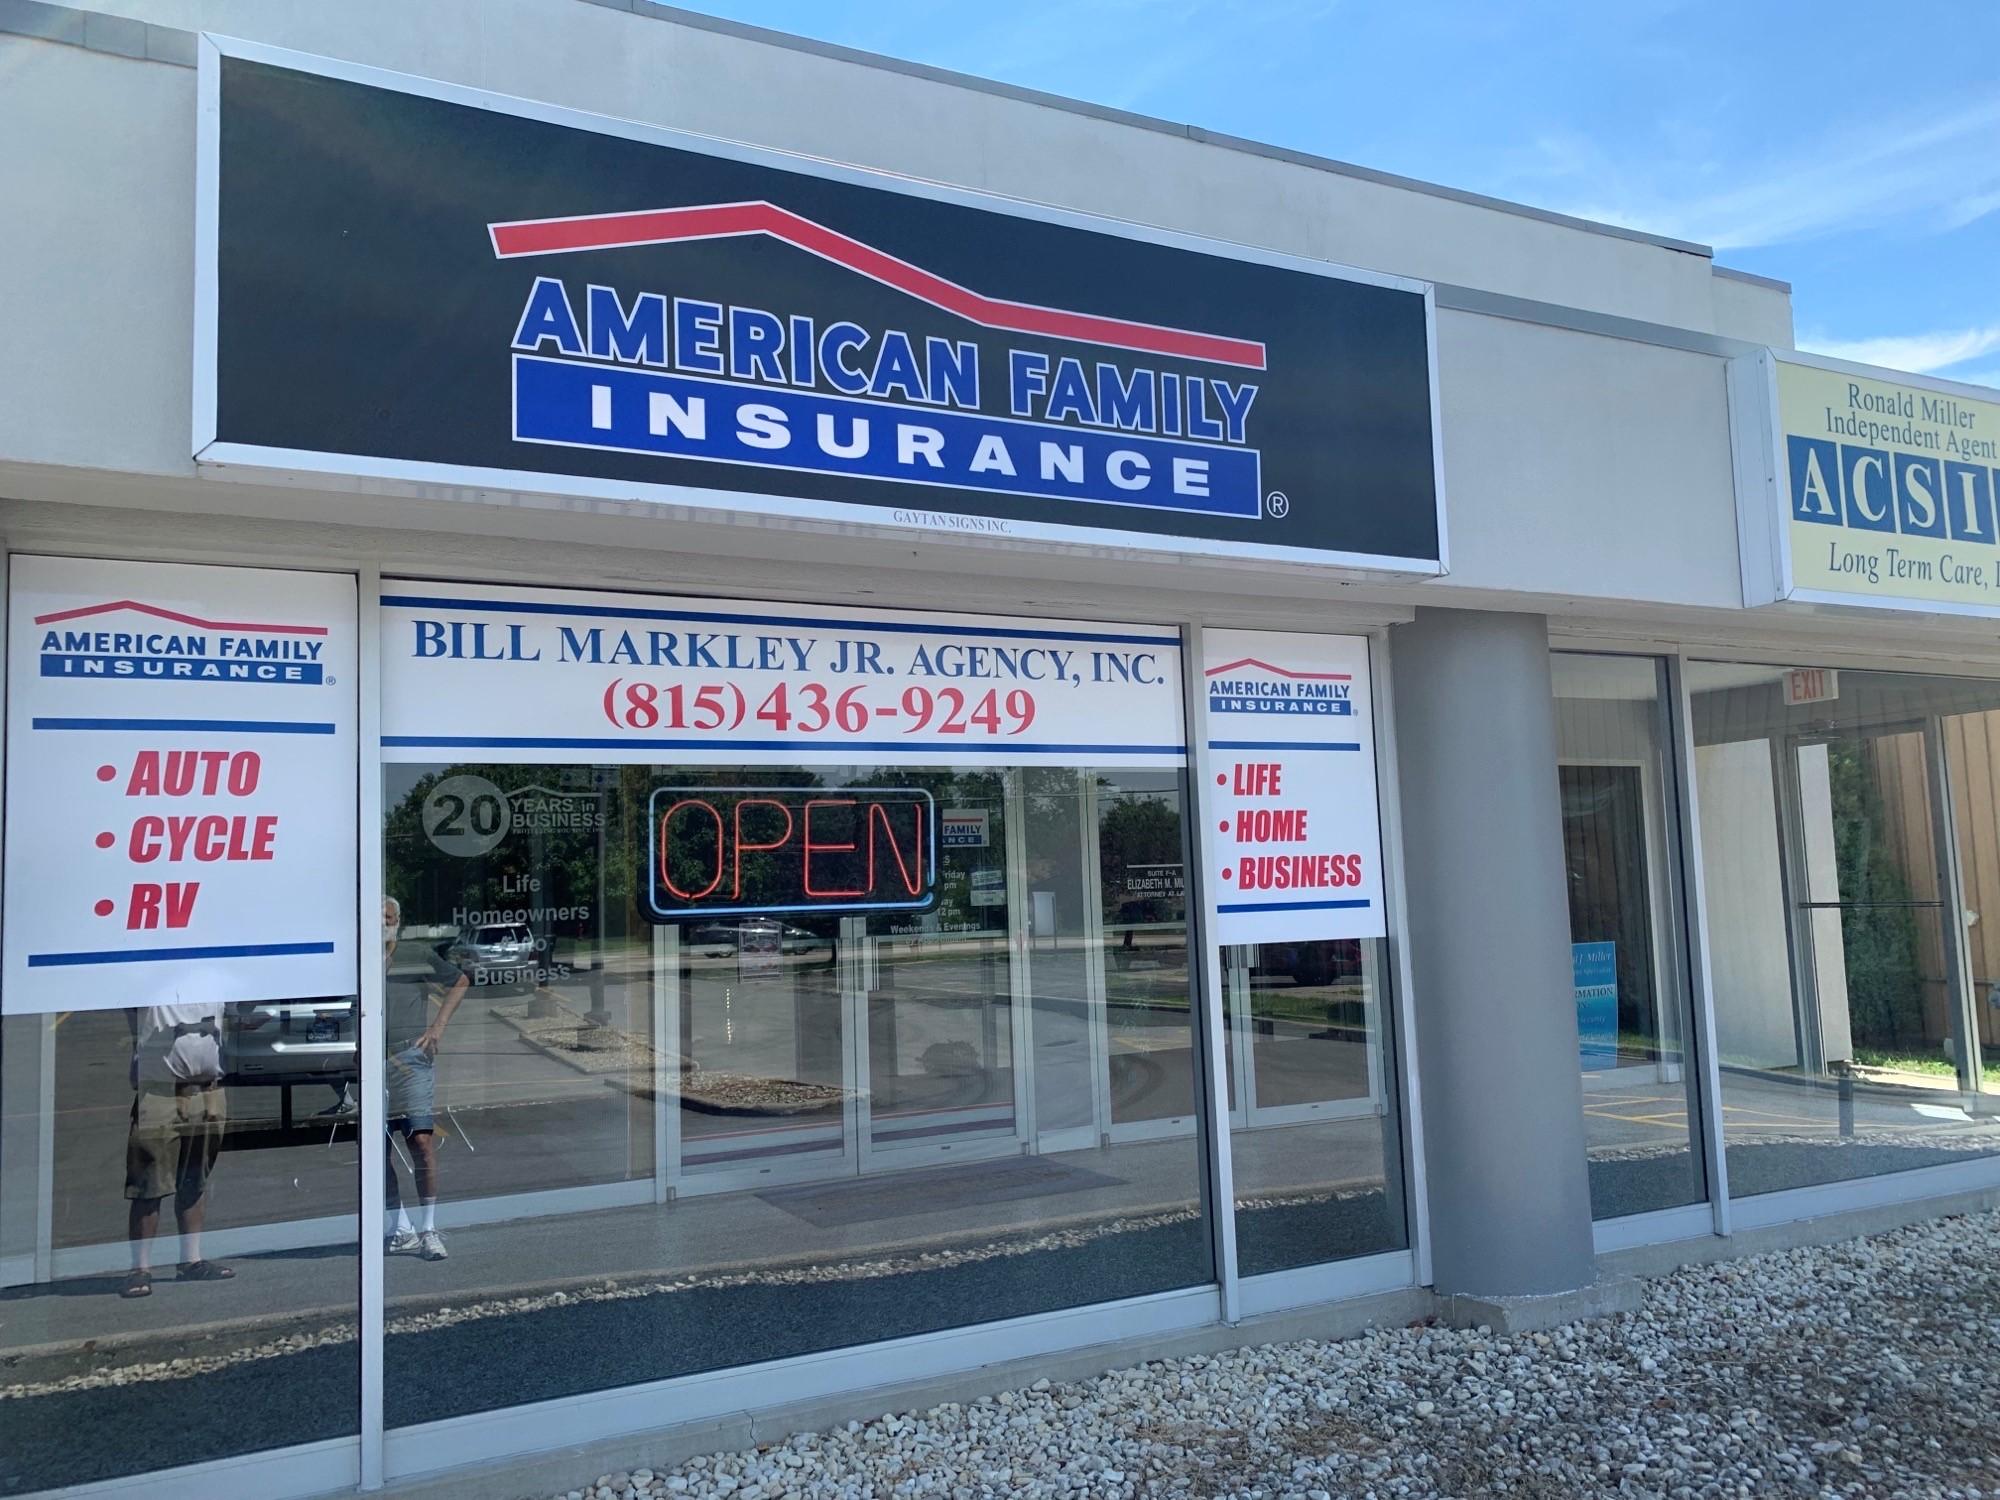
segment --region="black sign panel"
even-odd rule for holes
[[[223,55],[202,191],[213,196],[213,431],[197,431],[199,458],[919,527],[1438,571],[1439,539],[1427,298],[1416,284],[1240,258],[1218,247],[572,116],[345,67],[337,78],[267,59]]]

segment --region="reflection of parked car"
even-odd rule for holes
[[[773,954],[796,957],[824,954],[830,961],[834,953],[834,939],[805,928],[768,919],[755,919],[740,922],[703,924],[688,931],[685,944],[692,956],[714,958],[736,957],[740,955]]]
[[[353,997],[246,1003],[227,1007],[222,1046],[227,1085],[280,1085],[322,1082],[337,1088],[358,1079],[358,1015]]]
[[[441,949],[445,958],[460,968],[510,969],[532,964],[535,956],[535,940],[530,930],[522,924],[494,924],[463,929],[457,938]]]
[[[1352,939],[1286,943],[1266,943],[1257,946],[1256,966],[1261,979],[1290,977],[1296,985],[1315,987],[1346,982],[1358,982],[1362,976],[1361,943]]]

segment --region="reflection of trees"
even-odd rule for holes
[[[536,937],[595,938],[600,875],[607,933],[621,935],[641,931],[656,830],[651,825],[655,790],[686,789],[715,806],[728,825],[736,803],[764,788],[835,790],[844,787],[922,789],[930,794],[940,815],[947,808],[979,809],[988,813],[988,848],[938,850],[940,870],[939,888],[964,901],[970,869],[1003,863],[1007,826],[1004,773],[1000,770],[861,766],[809,769],[798,766],[590,767],[460,763],[428,768],[385,817],[385,890],[402,902],[405,925],[452,926],[454,910],[516,910],[528,907],[591,907],[591,915],[552,931],[537,923]],[[484,777],[508,795],[538,786],[602,809],[605,829],[515,829],[482,857],[446,855],[429,840],[423,826],[424,803],[440,782],[457,774]],[[770,897],[794,904],[803,888],[802,841],[796,836],[775,850],[750,850],[743,854],[743,904]],[[673,876],[682,889],[700,890],[715,874],[714,820],[685,815],[676,825]],[[745,832],[752,843],[779,838],[784,813],[765,807],[745,810]],[[974,921],[982,914],[958,909],[950,920]],[[524,885],[538,875],[543,885],[531,893]]]
[[[1914,895],[1903,865],[1906,853],[1891,842],[1881,790],[1874,773],[1874,745],[1845,739],[1827,745],[1838,886],[1843,903],[1842,930],[1852,1040],[1859,1044],[1893,1047],[1923,1038],[1922,980],[1916,917],[1906,904]]]
[[[1153,898],[1128,896],[1127,873],[1132,866],[1151,865],[1181,867],[1183,860],[1182,821],[1178,793],[1162,790],[1132,790],[1106,781],[1100,782],[1099,821],[1100,867],[1107,918],[1122,922],[1171,922],[1185,919],[1185,894],[1168,892]]]
[[[385,817],[385,890],[401,900],[406,925],[452,925],[454,911],[562,907],[590,908],[590,915],[560,926],[537,923],[536,938],[595,939],[602,890],[604,932],[620,936],[641,931],[656,830],[650,826],[656,790],[684,787],[714,805],[728,825],[736,803],[760,788],[893,788],[926,790],[940,815],[952,807],[985,811],[989,822],[987,848],[938,848],[939,920],[948,924],[999,920],[1003,908],[969,908],[970,872],[1004,867],[1007,847],[1007,772],[996,768],[884,767],[611,767],[459,764],[429,767]],[[1101,885],[1106,917],[1113,922],[1171,922],[1185,919],[1184,897],[1128,898],[1125,873],[1132,865],[1182,865],[1181,778],[1122,773],[1097,773]],[[423,831],[423,805],[439,782],[454,775],[482,776],[510,795],[538,786],[602,810],[604,828],[515,828],[484,856],[460,857],[439,851]],[[1083,773],[1068,768],[1030,767],[1020,770],[1029,887],[1057,889],[1066,912],[1081,912]],[[778,848],[743,853],[743,904],[783,892],[789,905],[803,888],[802,841],[795,836]],[[714,820],[685,814],[676,826],[674,880],[687,891],[705,887],[715,871]],[[745,831],[752,843],[779,837],[784,814],[766,806],[745,811]],[[541,889],[525,889],[538,876]]]
[[[988,845],[984,848],[947,848],[939,844],[934,914],[941,929],[986,926],[1004,907],[971,907],[970,879],[973,869],[1003,866],[1006,836],[1006,811],[1004,773],[996,769],[884,767],[858,771],[853,784],[879,787],[921,789],[931,794],[939,818],[948,809],[983,810],[988,818]],[[913,920],[910,912],[871,918],[871,923],[884,927]]]

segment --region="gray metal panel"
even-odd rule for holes
[[[1540,616],[1420,608],[1413,623],[1393,627],[1404,860],[1425,1136],[1433,1282],[1439,1292],[1491,1297],[1545,1295],[1587,1286],[1595,1272],[1556,762],[1557,742],[1546,620]]]
[[[87,14],[69,7],[36,0],[0,0],[0,32],[71,45],[84,46]]]

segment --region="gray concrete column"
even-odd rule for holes
[[[1426,608],[1390,633],[1410,947],[1435,1288],[1477,1297],[1541,1296],[1589,1286],[1594,1268],[1557,770],[1557,746],[1546,620],[1543,616]]]

